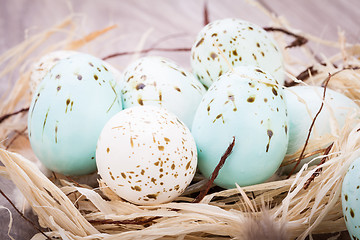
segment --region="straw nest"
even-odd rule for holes
[[[40,171],[30,147],[27,135],[26,109],[29,105],[31,98],[29,90],[29,70],[32,62],[48,52],[61,49],[83,50],[85,45],[90,49],[96,49],[112,30],[112,26],[79,38],[73,33],[81,26],[77,25],[77,17],[72,16],[55,26],[29,38],[0,56],[1,71],[0,78],[14,77],[19,79],[0,103],[1,114],[0,133],[1,139],[0,160],[4,165],[0,170],[0,176],[11,179],[24,196],[38,217],[40,225],[45,228],[45,233],[36,234],[32,239],[45,239],[45,234],[50,237],[56,236],[65,239],[214,239],[251,239],[254,233],[276,239],[303,239],[311,233],[330,233],[346,230],[341,207],[341,183],[349,165],[360,156],[360,121],[349,117],[344,128],[335,130],[326,142],[313,141],[308,143],[306,153],[312,153],[318,146],[333,143],[331,150],[324,157],[325,162],[319,166],[309,167],[305,165],[299,173],[292,175],[289,179],[281,178],[261,184],[247,187],[224,190],[215,187],[198,203],[191,203],[207,181],[197,174],[184,194],[171,203],[154,206],[136,206],[121,199],[108,188],[100,180],[94,184],[80,184],[78,179],[53,174],[49,176]],[[281,32],[273,32],[283,50],[288,78],[295,84],[322,85],[330,72],[332,76],[327,87],[343,93],[358,103],[360,96],[360,57],[360,45],[347,44],[344,36],[340,33],[338,42],[329,42],[291,28],[286,20],[267,13],[274,27],[294,32],[311,41],[338,49],[337,55],[319,60],[306,44],[297,48],[298,54],[288,47],[289,38]],[[284,158],[283,166],[296,159],[300,153]],[[9,116],[5,114],[17,112],[20,108],[19,114]]]

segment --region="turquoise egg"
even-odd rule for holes
[[[198,108],[193,121],[192,130],[198,149],[198,168],[205,177],[210,177],[215,168],[234,137],[235,137],[235,145],[231,154],[226,161],[215,181],[217,185],[226,188],[234,188],[236,183],[242,186],[252,185],[263,182],[273,175],[281,163],[286,153],[288,139],[287,128],[287,110],[282,88],[277,86],[276,82],[271,75],[256,67],[251,66],[234,68],[231,72],[224,74],[215,82],[211,86],[205,94]]]
[[[287,152],[289,156],[296,154],[295,156],[299,156],[307,139],[308,132],[313,121],[320,108],[323,101],[323,96],[324,88],[317,86],[294,86],[284,90],[287,102],[289,119],[289,140]],[[347,118],[349,118],[353,115],[359,118],[360,109],[354,101],[340,93],[330,89],[326,89],[325,102],[322,109],[315,122],[308,142],[310,147],[314,142],[317,148],[313,148],[312,151],[319,150],[322,148],[326,148],[332,141],[332,136],[336,135],[337,131],[345,126]],[[319,159],[309,162],[319,155],[316,155],[302,160],[295,170],[296,173],[302,168],[305,163],[309,163],[309,166],[318,165],[322,159]],[[290,174],[296,163],[281,167],[281,172],[284,174]]]
[[[111,70],[107,68],[108,64],[101,60],[90,55],[80,53],[61,60],[52,67],[38,86],[36,91],[33,96],[29,111],[28,122],[28,132],[31,146],[35,154],[42,163],[50,170],[67,175],[81,175],[90,173],[96,170],[95,154],[97,141],[101,131],[106,122],[114,115],[122,110],[120,91],[115,79],[115,75]]]
[[[348,231],[352,239],[360,239],[360,179],[360,158],[357,158],[351,165],[348,170],[343,180],[341,197],[343,214]]]

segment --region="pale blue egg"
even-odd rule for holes
[[[197,110],[192,127],[192,132],[197,145],[199,158],[198,166],[204,177],[209,177],[219,162],[221,158],[235,135],[235,145],[233,151],[220,171],[214,183],[225,188],[234,188],[236,183],[242,186],[260,183],[266,180],[275,173],[281,163],[286,152],[288,139],[287,128],[287,110],[282,88],[277,86],[275,81],[271,75],[256,67],[250,66],[245,67],[241,66],[223,75],[212,85],[204,96]]]
[[[346,226],[352,239],[360,239],[360,179],[360,157],[352,163],[347,172],[343,180],[341,197],[343,214],[345,220]]]
[[[288,144],[287,155],[292,155],[299,156],[306,141],[309,129],[313,121],[321,106],[323,99],[324,88],[317,86],[294,86],[284,90],[287,102],[289,118],[289,142]],[[358,118],[359,116],[360,109],[354,101],[342,94],[330,89],[326,89],[325,102],[320,113],[317,117],[309,139],[309,146],[315,143],[319,147],[316,149],[312,149],[312,151],[318,150],[324,148],[330,144],[332,140],[332,136],[336,135],[338,130],[344,127],[347,118],[357,115]],[[296,169],[296,172],[300,170],[304,164],[309,162],[319,155],[316,155],[302,160]],[[289,174],[296,164],[291,164],[281,168],[281,173]],[[320,163],[320,159],[313,161],[308,165],[316,165]],[[319,146],[319,142],[324,143]]]
[[[96,170],[95,154],[97,141],[101,131],[107,120],[117,113],[122,110],[122,106],[120,94],[120,90],[115,80],[114,73],[107,68],[108,64],[98,58],[85,54],[76,54],[59,61],[56,65],[51,68],[37,88],[32,100],[29,111],[28,124],[29,139],[33,150],[35,154],[44,165],[52,171],[68,175],[81,175],[90,173]]]

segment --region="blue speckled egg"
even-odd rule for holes
[[[308,132],[314,118],[318,112],[322,103],[324,88],[317,86],[294,86],[284,90],[287,102],[289,118],[289,142],[287,151],[287,155],[292,155],[299,156],[307,138]],[[318,147],[316,150],[323,148],[330,144],[333,136],[337,134],[337,130],[343,128],[347,118],[356,114],[358,118],[359,116],[360,109],[354,101],[342,94],[330,89],[326,89],[325,103],[320,113],[317,117],[309,139],[309,145],[313,144]],[[288,174],[291,172],[295,165],[295,163],[280,168],[283,173]],[[302,160],[296,169],[298,172],[305,163],[309,163],[316,155]],[[309,166],[319,164],[321,159],[310,162]]]
[[[114,74],[107,68],[107,64],[103,61],[95,57],[85,54],[76,54],[59,61],[52,67],[38,86],[31,103],[29,111],[28,122],[28,128],[30,143],[35,154],[42,163],[48,168],[53,171],[67,175],[81,175],[90,173],[96,170],[95,154],[97,141],[101,131],[107,120],[117,113],[122,110],[121,98],[119,94],[120,90],[115,80]]]
[[[209,87],[217,78],[232,68],[230,67],[252,65],[257,66],[271,74],[280,84],[284,84],[285,75],[284,70],[282,53],[271,35],[259,26],[255,24],[239,19],[231,18],[227,18],[214,21],[205,26],[198,34],[191,50],[191,64],[194,74],[205,86]]]
[[[214,183],[225,188],[234,188],[236,183],[242,186],[260,183],[266,180],[275,173],[281,163],[286,152],[288,139],[287,128],[287,110],[282,88],[277,87],[272,76],[259,68],[252,66],[240,66],[220,77],[208,90],[204,96],[198,108],[193,121],[192,130],[198,149],[198,166],[204,177],[209,177],[219,162],[221,157],[235,136],[235,145],[233,151],[220,171]]]
[[[351,164],[343,180],[341,197],[343,214],[348,231],[352,239],[360,239],[360,179],[360,157]]]

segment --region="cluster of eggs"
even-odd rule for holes
[[[293,154],[303,146],[306,136],[304,136],[322,102],[322,87],[300,87],[282,88],[285,78],[282,55],[275,41],[260,26],[238,19],[223,19],[211,23],[204,27],[198,35],[191,50],[192,73],[170,60],[162,57],[144,57],[130,64],[122,74],[108,63],[88,54],[71,51],[56,51],[45,56],[34,66],[31,77],[33,97],[29,111],[28,124],[29,137],[33,151],[42,163],[51,170],[67,175],[87,174],[97,170],[104,182],[121,197],[136,204],[157,204],[170,201],[180,195],[190,183],[197,169],[207,178],[211,175],[234,136],[236,145],[215,181],[217,185],[226,188],[234,188],[236,183],[242,186],[257,184],[265,181],[277,171],[286,154]],[[348,114],[359,107],[351,100],[338,92],[328,90],[327,103],[316,126],[316,137],[326,138],[336,124],[342,127]]]

